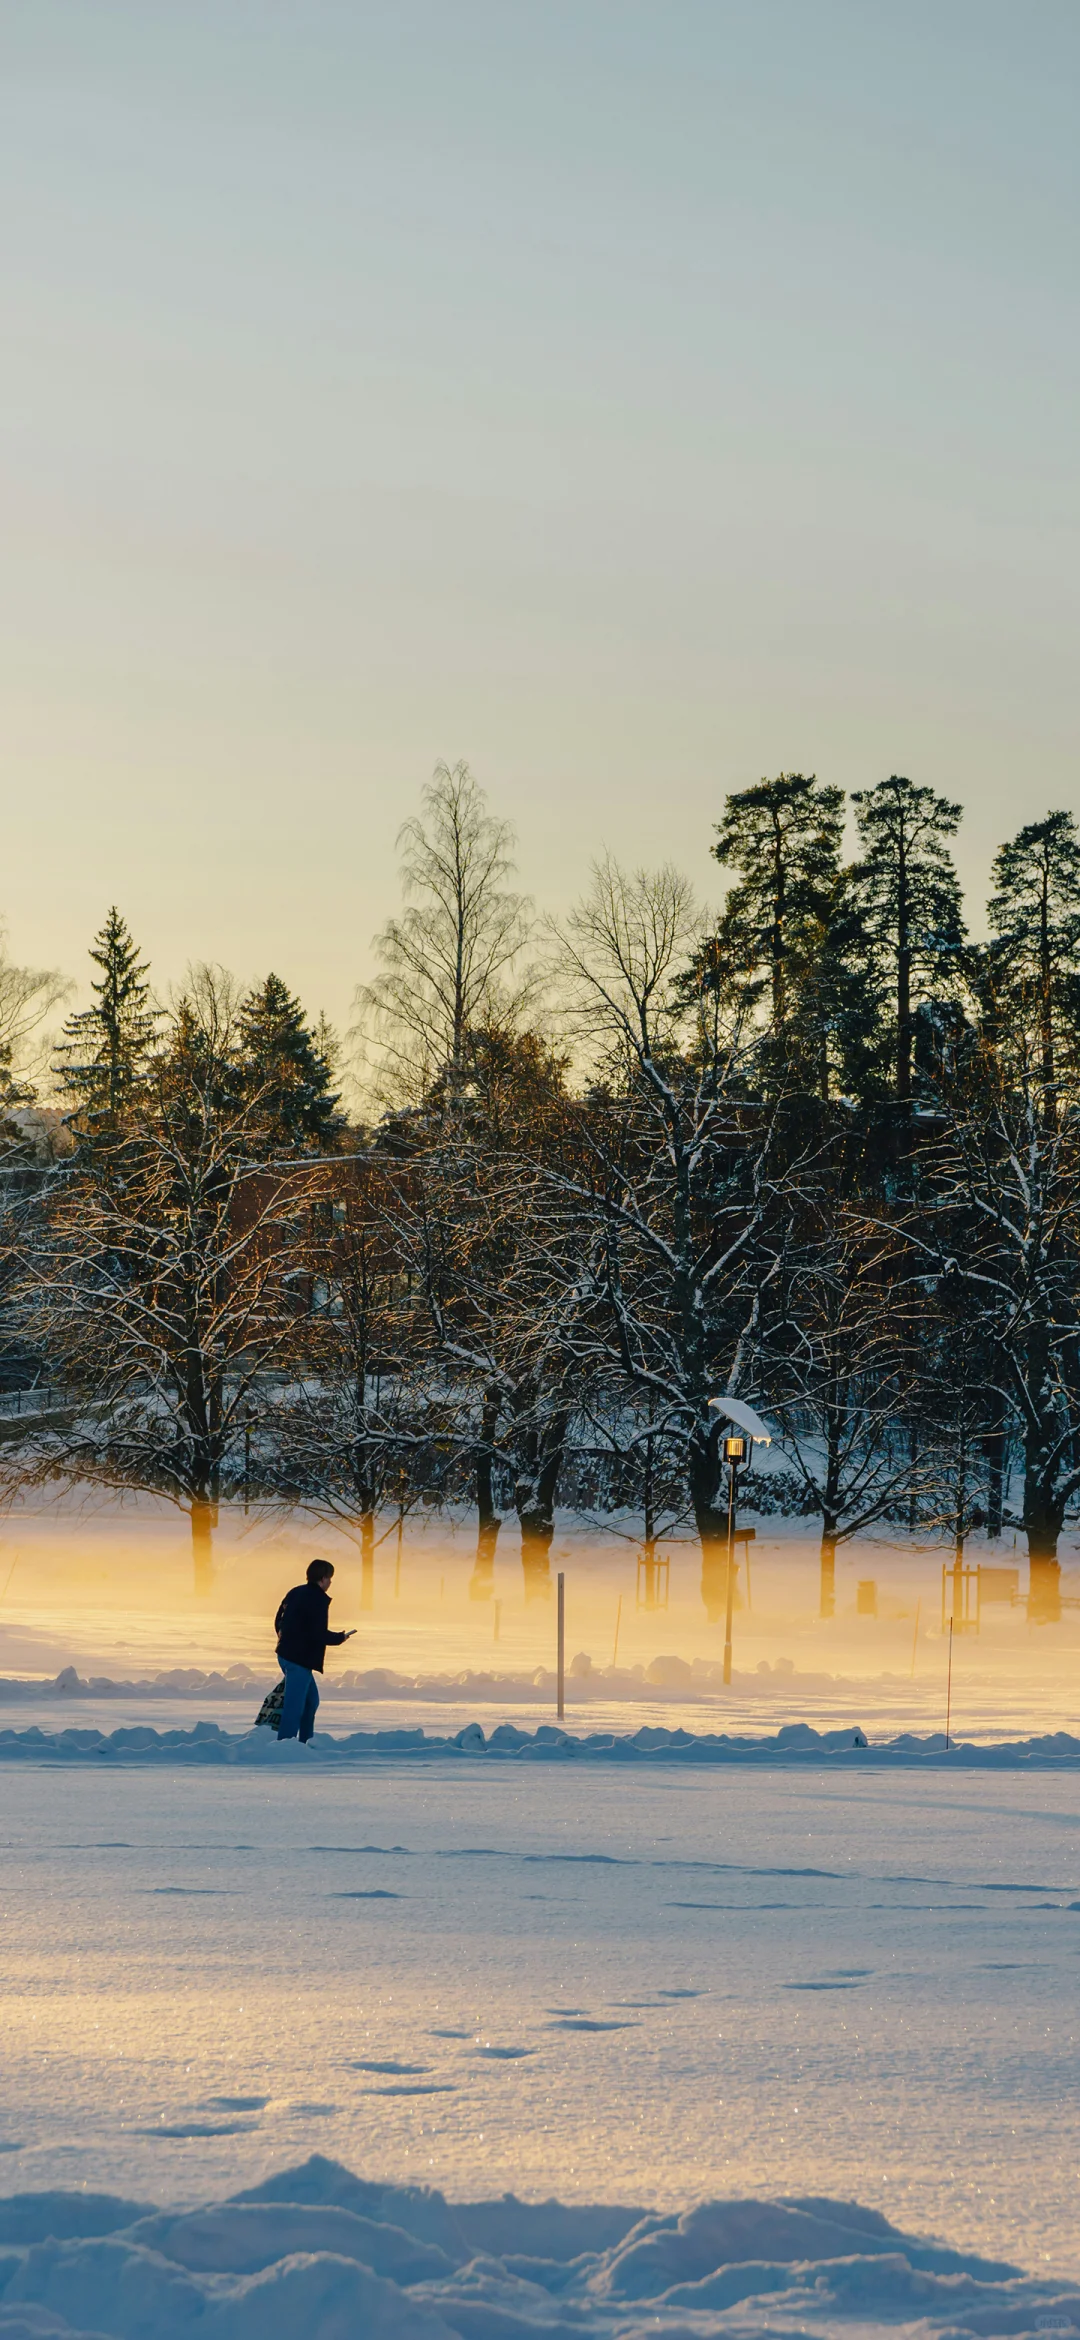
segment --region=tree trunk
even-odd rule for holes
[[[898,1101],[904,1105],[910,1102],[912,1080],[911,967],[909,950],[902,946],[898,956],[897,1016],[897,1058],[896,1093]]]
[[[361,1516],[361,1584],[360,1605],[361,1611],[371,1612],[374,1608],[375,1572],[374,1548],[375,1542],[375,1513],[367,1509]]]
[[[910,1102],[912,1045],[910,916],[906,849],[902,834],[899,840],[897,876],[897,1051],[896,1092],[898,1101],[905,1105]]]
[[[984,1435],[982,1443],[987,1465],[987,1537],[995,1541],[1002,1533],[1004,1497],[1006,1438],[1006,1412],[1004,1402],[996,1392],[990,1392],[992,1414],[991,1427]]]
[[[529,1428],[524,1440],[524,1462],[515,1482],[515,1503],[520,1523],[523,1570],[526,1600],[550,1594],[549,1554],[554,1532],[554,1503],[569,1421],[568,1411],[561,1409],[547,1418],[541,1430]]]
[[[1029,1566],[1028,1622],[1034,1624],[1059,1623],[1062,1613],[1061,1590],[1061,1565],[1055,1558],[1037,1557],[1032,1553]]]
[[[718,1421],[707,1425],[695,1424],[688,1443],[687,1462],[689,1492],[702,1554],[702,1599],[710,1622],[722,1622],[725,1613],[727,1582],[727,1519],[722,1499],[723,1468],[720,1455],[722,1424]]]
[[[1049,872],[1044,868],[1040,909],[1040,1015],[1044,1119],[1048,1130],[1056,1129],[1057,1124],[1052,1003],[1053,972],[1053,953],[1049,925]]]
[[[1025,1477],[1023,1524],[1027,1537],[1029,1556],[1032,1561],[1056,1561],[1058,1542],[1063,1522],[1064,1504],[1053,1491],[1028,1471]]]
[[[908,1498],[908,1527],[910,1533],[914,1533],[918,1520],[918,1501],[916,1481],[916,1472],[919,1459],[920,1445],[918,1420],[913,1419],[910,1424],[908,1436],[910,1476]]]
[[[783,843],[778,831],[775,837],[773,857],[773,924],[771,949],[772,1007],[774,1033],[779,1035],[783,1032],[787,1012],[785,954],[785,927],[786,893]]]
[[[826,1517],[823,1522],[820,1556],[820,1599],[819,1612],[822,1619],[832,1618],[835,1614],[835,1582],[836,1522]]]
[[[498,1422],[499,1400],[497,1393],[487,1391],[484,1398],[480,1427],[480,1438],[474,1450],[474,1465],[478,1522],[481,1535],[493,1527],[497,1535],[500,1519],[495,1505],[493,1480],[494,1464],[494,1441]]]
[[[496,1547],[501,1521],[496,1518],[479,1524],[476,1557],[469,1587],[469,1597],[473,1600],[485,1600],[492,1598],[494,1587],[494,1574]]]
[[[214,1582],[212,1534],[215,1523],[216,1506],[206,1498],[192,1498],[190,1504],[190,1525],[193,1563],[194,1589],[196,1598],[203,1599],[209,1597]]]
[[[1051,1333],[1046,1321],[1038,1321],[1029,1333],[1025,1363],[1026,1403],[1024,1458],[1023,1526],[1027,1536],[1030,1559],[1056,1561],[1058,1540],[1063,1526],[1065,1499],[1058,1489],[1057,1432],[1050,1375]]]

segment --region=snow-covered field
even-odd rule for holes
[[[467,1538],[435,1528],[377,1556],[374,1587],[341,1565],[334,1614],[361,1626],[351,1688],[327,1696],[312,1751],[245,1734],[273,1668],[266,1619],[307,1553],[285,1537],[223,1537],[215,1582],[193,1589],[181,1543],[128,1516],[92,1531],[23,1520],[0,1562],[1,2041],[0,2340],[169,2340],[198,2330],[218,2340],[520,2340],[660,2334],[1080,2332],[1080,2255],[1076,2023],[1080,1917],[1075,1559],[1066,1553],[1060,1613],[1047,1617],[1025,1579],[954,1644],[953,1721],[969,1752],[945,1756],[939,1553],[871,1546],[841,1558],[833,1616],[819,1615],[817,1557],[805,1537],[761,1537],[736,1615],[736,1682],[724,1692],[695,1556],[673,1552],[668,1606],[639,1605],[633,1552],[565,1539],[572,1676],[566,1750],[553,1733],[552,1604],[526,1598],[512,1545],[478,1595]],[[144,2223],[154,2205],[187,2211],[256,2190],[261,2202]],[[889,1750],[898,1731],[931,1743]]]
[[[1075,2038],[1080,1881],[1075,1779],[1046,1772],[883,1773],[818,1767],[679,1771],[657,1766],[392,1761],[346,1771],[300,1756],[254,1769],[26,1764],[4,1769],[3,2142],[10,2189],[107,2188],[144,2203],[192,2204],[255,2185],[319,2152],[380,2183],[437,2185],[458,2200],[500,2195],[610,2202],[669,2215],[717,2197],[806,2195],[855,2200],[910,2230],[1041,2273],[1080,2272],[1076,2203],[1080,2117]],[[665,2260],[664,2290],[723,2261],[715,2256]],[[366,2327],[360,2320],[299,2324],[317,2339]],[[797,2309],[798,2329],[823,2329],[822,2312]],[[99,2315],[84,2328],[131,2331]]]

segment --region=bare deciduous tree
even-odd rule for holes
[[[352,1037],[371,1056],[376,1094],[392,1105],[418,1100],[442,1077],[461,1078],[469,1035],[478,1028],[514,1024],[535,984],[521,968],[532,930],[528,899],[512,890],[514,831],[487,811],[485,795],[464,763],[439,764],[423,795],[421,816],[405,822],[398,837],[405,908],[375,938],[381,972],[355,994],[360,1019]]]
[[[774,1146],[777,1111],[746,1101],[740,1077],[744,1038],[738,1013],[728,1016],[716,991],[687,986],[686,966],[700,963],[700,928],[690,889],[674,869],[628,876],[609,860],[596,867],[592,889],[561,932],[562,961],[576,1021],[593,1046],[602,1084],[588,1101],[581,1167],[547,1173],[580,1226],[576,1340],[582,1372],[617,1373],[626,1390],[649,1405],[641,1437],[677,1439],[684,1453],[690,1503],[702,1546],[707,1602],[727,1535],[722,1506],[721,1423],[710,1401],[751,1384],[763,1301],[782,1257],[781,1182]]]
[[[937,1144],[927,1150],[923,1189],[908,1225],[909,1242],[931,1278],[937,1306],[965,1314],[987,1366],[979,1368],[1019,1425],[1024,1470],[1023,1521],[1032,1563],[1054,1568],[1067,1505],[1080,1488],[1080,1099],[1059,1089],[1054,1119],[1048,1117],[1041,1067],[1041,1035],[1035,1033],[1026,1069],[982,1051],[970,1079],[942,1104],[944,1130]]]
[[[215,971],[202,969],[172,1012],[137,1115],[56,1169],[35,1206],[11,1314],[24,1336],[47,1354],[75,1400],[73,1421],[61,1431],[47,1429],[28,1474],[158,1490],[189,1513],[197,1583],[207,1582],[217,1506],[231,1448],[265,1400],[266,1376],[292,1366],[302,1350],[311,1204],[326,1174],[260,1162],[261,1102],[237,1077],[235,992]]]

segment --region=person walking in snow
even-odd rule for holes
[[[353,1631],[332,1631],[329,1626],[330,1587],[334,1572],[332,1564],[317,1558],[308,1565],[305,1583],[288,1590],[276,1613],[277,1655],[286,1682],[277,1737],[281,1740],[299,1737],[304,1744],[311,1739],[320,1695],[314,1675],[322,1672],[327,1645],[339,1646],[352,1637]]]

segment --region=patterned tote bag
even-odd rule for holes
[[[276,1731],[280,1723],[285,1684],[283,1675],[266,1696],[255,1720],[255,1727],[264,1726],[272,1727]]]

